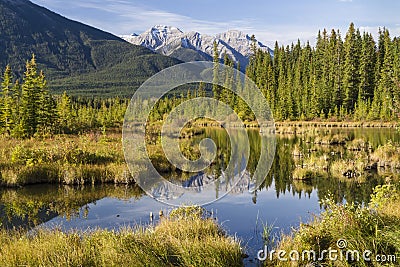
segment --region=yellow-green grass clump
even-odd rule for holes
[[[316,177],[321,176],[319,177],[326,176],[328,172],[329,162],[329,158],[327,155],[317,156],[313,154],[309,155],[311,156],[305,158],[302,160],[298,160],[297,165],[292,174],[293,179],[298,180],[309,180]]]
[[[266,261],[264,265],[273,266],[310,266],[314,260],[309,260],[307,256],[302,258],[302,252],[307,251],[315,251],[318,258],[323,250],[337,250],[337,256],[341,251],[345,257],[339,257],[334,261],[330,261],[326,253],[324,259],[320,260],[315,260],[322,266],[397,266],[400,255],[400,209],[398,208],[400,204],[400,195],[399,186],[389,185],[385,185],[376,187],[371,202],[368,206],[359,207],[352,204],[335,204],[333,200],[327,199],[321,203],[327,208],[323,213],[308,224],[301,224],[299,229],[294,232],[289,236],[287,235],[283,236],[275,251],[283,250],[287,252],[286,258],[291,251],[300,251],[300,257],[294,261],[279,261],[276,256],[273,261]],[[381,265],[377,262],[368,262],[364,260],[362,253],[368,250],[372,252],[371,258],[375,259],[375,255],[384,255],[388,256],[392,255],[391,260],[383,263],[387,265]],[[354,251],[356,250],[360,252],[359,262],[351,261],[351,254],[346,260],[346,251]],[[345,240],[346,246],[344,250],[339,249],[337,244],[338,240]],[[393,261],[395,256],[396,262]]]
[[[314,144],[329,145],[345,145],[348,138],[346,135],[340,134],[332,134],[334,135],[316,136],[314,140]]]
[[[346,143],[346,147],[348,150],[355,151],[367,151],[371,149],[373,149],[372,148],[368,141],[365,140],[361,138],[358,138],[351,141],[349,141]]]
[[[343,177],[352,178],[358,177],[366,174],[369,169],[371,169],[371,165],[369,164],[367,159],[360,157],[361,158],[353,159],[340,159],[333,162],[332,162],[330,170],[332,176],[339,178]]]
[[[321,173],[317,171],[305,168],[295,168],[292,174],[293,179],[296,180],[310,180],[316,177],[321,176]]]
[[[89,134],[74,136],[61,135],[42,139],[33,139],[21,140],[9,138],[2,136],[0,142],[0,186],[19,186],[29,184],[47,183],[76,184],[121,183],[133,183],[135,178],[128,169],[124,159],[120,136],[116,134],[103,135]],[[137,174],[141,169],[139,163],[136,170]]]
[[[327,171],[329,166],[328,167],[329,159],[330,159],[328,155],[324,154],[325,155],[318,156],[313,154],[306,158],[305,158],[302,165],[312,170],[325,171]]]
[[[371,156],[371,159],[376,162],[379,167],[387,169],[400,169],[400,145],[396,143],[393,143],[390,141],[385,144],[381,146],[378,147]]]
[[[57,230],[40,230],[28,233],[0,231],[0,241],[2,245],[0,249],[0,266],[7,266],[148,266],[242,266],[242,252],[239,242],[233,238],[226,235],[217,223],[211,219],[205,219],[195,216],[183,216],[173,219],[164,219],[157,225],[148,229],[140,228],[135,229],[127,228],[119,231],[99,230],[83,233],[77,232],[67,233]]]

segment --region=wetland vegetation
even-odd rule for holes
[[[0,229],[0,241],[2,245],[0,249],[0,265],[5,266],[16,266],[20,265],[41,266],[136,266],[242,266],[242,250],[239,242],[232,237],[228,236],[214,220],[202,217],[202,213],[194,212],[188,208],[181,208],[172,212],[170,217],[162,220],[156,226],[127,228],[118,231],[103,230],[99,229],[84,233],[76,232],[66,233],[60,230],[54,230],[38,229],[27,233],[18,231],[8,232]]]
[[[312,257],[293,256],[293,260],[290,264],[297,266],[305,266],[310,263],[316,263],[327,266],[398,266],[398,260],[400,256],[400,213],[399,209],[400,201],[400,183],[385,185],[376,187],[369,203],[364,206],[358,206],[353,203],[337,204],[333,199],[329,197],[320,202],[325,207],[325,211],[308,223],[302,223],[299,228],[290,235],[282,236],[280,241],[274,249],[277,251],[282,250],[287,252],[296,251],[301,255],[303,251],[315,251],[318,257]],[[288,266],[288,262],[279,261],[276,257],[270,260],[265,262],[265,266]],[[318,258],[324,250],[336,250],[337,259],[333,260],[326,255],[322,258]],[[348,251],[359,251],[353,256],[346,257]],[[338,241],[343,241],[343,247],[338,247]],[[368,257],[363,256],[365,251],[371,252]],[[345,257],[339,257],[339,251]],[[289,257],[287,253],[286,258]]]

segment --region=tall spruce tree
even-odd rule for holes
[[[0,125],[4,127],[5,132],[10,135],[13,128],[15,122],[13,114],[15,111],[15,106],[13,93],[12,74],[11,69],[8,64],[4,73],[3,80],[1,86],[2,106],[0,112]]]
[[[26,62],[26,70],[24,74],[21,94],[20,105],[20,127],[23,137],[30,137],[34,135],[36,131],[38,122],[38,101],[40,93],[40,88],[38,85],[38,78],[36,59],[34,54],[31,60]]]
[[[352,112],[354,108],[357,101],[359,82],[359,55],[360,51],[358,46],[359,42],[358,40],[358,36],[353,23],[351,23],[345,38],[344,47],[345,54],[344,69],[343,77],[344,99],[344,107],[347,111]]]
[[[225,77],[224,82],[224,86],[221,91],[221,95],[223,102],[224,102],[229,105],[233,108],[234,106],[234,95],[232,91],[233,89],[234,91],[234,74],[233,70],[234,64],[233,62],[225,52],[224,55],[224,63],[227,67],[224,72]]]
[[[221,88],[218,84],[220,72],[219,69],[219,56],[218,45],[216,41],[214,41],[213,44],[213,64],[214,62],[213,71],[213,83],[212,88],[213,94],[215,99],[219,100],[221,96]]]
[[[380,78],[378,84],[378,90],[380,95],[381,107],[380,114],[380,118],[384,120],[389,120],[393,118],[393,113],[394,109],[393,102],[393,93],[395,89],[395,85],[394,81],[395,79],[393,71],[393,57],[392,44],[389,32],[386,28],[383,33],[384,37],[384,51],[385,49],[383,60],[383,64],[380,73]]]
[[[61,132],[64,133],[68,133],[73,131],[73,127],[72,126],[74,118],[74,115],[73,115],[71,98],[69,97],[65,91],[64,92],[63,94],[62,94],[57,106],[57,114],[59,122],[59,127]]]
[[[376,52],[375,42],[372,35],[364,32],[363,34],[362,45],[359,74],[360,78],[359,89],[359,95],[363,101],[372,100],[373,96],[373,92],[375,87],[375,76]]]
[[[41,133],[41,134],[45,134],[54,132],[55,128],[56,118],[57,120],[56,104],[54,100],[50,94],[47,86],[47,82],[44,74],[42,70],[37,78],[37,86],[39,90],[39,95],[37,99],[38,104],[37,121],[37,131]]]

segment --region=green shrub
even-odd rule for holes
[[[36,164],[40,164],[40,163],[48,161],[49,157],[47,152],[43,150],[39,149],[33,149],[26,147],[23,145],[17,145],[11,153],[11,162],[15,164],[18,164],[32,166]]]

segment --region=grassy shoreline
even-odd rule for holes
[[[239,241],[227,235],[224,231],[214,220],[201,217],[200,213],[192,212],[201,209],[197,207],[188,211],[187,208],[180,208],[171,212],[170,217],[162,219],[157,225],[146,228],[126,228],[119,231],[102,230],[98,229],[90,232],[72,232],[66,233],[59,230],[36,230],[29,233],[0,230],[0,266],[7,266],[222,266],[243,266],[242,251]]]
[[[123,153],[120,134],[116,133],[109,133],[105,135],[94,133],[79,135],[57,135],[45,138],[19,139],[10,138],[3,136],[0,137],[0,186],[7,187],[12,187],[44,183],[54,183],[70,185],[97,184],[105,183],[124,184],[130,184],[134,183],[134,178],[126,165]],[[136,171],[140,170],[139,164]]]
[[[42,138],[20,139],[11,138],[3,135],[0,136],[0,187],[14,187],[35,184],[46,183],[74,185],[111,183],[112,184],[135,184],[134,177],[144,170],[139,161],[133,170],[129,171],[124,158],[120,132],[115,129],[106,133],[99,133],[95,132],[77,135],[58,135]],[[349,140],[345,135],[329,133],[322,125],[320,127],[296,126],[276,126],[276,133],[280,136],[298,134],[304,136],[304,142],[327,147],[331,145],[343,146],[349,151],[361,151],[369,148],[369,144],[364,140]],[[374,160],[369,159],[365,161],[366,165],[355,166],[355,161],[341,161],[331,167],[340,177],[349,170],[353,173],[361,173],[366,169],[377,168],[387,170],[400,167],[400,160],[396,158],[396,154],[391,151],[380,151],[380,155],[372,155]],[[147,129],[156,137],[148,140],[148,148],[150,152],[150,158],[160,171],[169,172],[174,170],[163,159],[158,140],[158,132],[161,128],[159,124],[154,124]],[[318,159],[315,163],[311,157],[295,172],[294,179],[308,179],[318,173],[324,175],[327,169],[326,160]],[[204,133],[205,127],[195,124],[182,129],[181,137],[188,140],[193,137]],[[292,154],[298,158],[308,154],[298,148]],[[393,150],[400,150],[397,144]],[[182,145],[187,145],[183,139]],[[190,146],[187,151],[193,151]],[[350,170],[347,166],[355,167]],[[314,122],[307,122],[307,126]]]
[[[321,202],[327,209],[320,215],[315,217],[313,221],[302,225],[290,235],[284,235],[274,251],[297,251],[301,253],[305,251],[314,251],[319,255],[324,250],[337,250],[345,255],[346,251],[352,251],[356,250],[360,252],[360,259],[357,261],[343,257],[333,261],[328,258],[326,253],[324,259],[310,260],[302,257],[284,262],[278,260],[276,257],[272,260],[263,262],[267,266],[307,266],[313,262],[316,262],[325,266],[398,266],[400,258],[400,209],[398,208],[400,204],[400,184],[385,185],[376,187],[371,197],[371,202],[365,206],[356,206],[350,203],[342,204],[337,204],[330,199],[327,199]],[[391,256],[389,261],[380,263],[375,261],[375,255],[380,255]],[[367,261],[362,257],[362,253],[367,250],[371,251],[372,262]],[[338,240],[345,240],[346,247],[342,249],[338,246]]]
[[[398,122],[396,121],[389,122],[381,121],[325,121],[275,121],[275,127],[312,127],[343,128],[394,128],[398,126]]]

